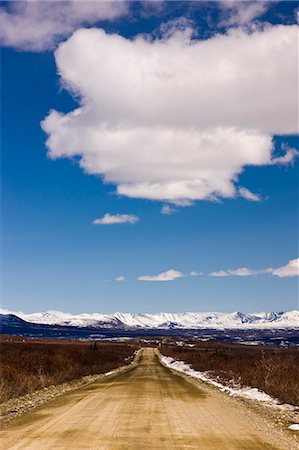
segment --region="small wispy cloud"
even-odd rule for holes
[[[171,269],[156,275],[142,275],[138,277],[139,282],[140,281],[159,281],[157,282],[171,281],[175,280],[175,279],[183,277],[185,275],[181,272],[173,269]]]
[[[230,271],[230,274],[236,276],[250,276],[257,275],[265,272],[262,270],[263,271],[259,271],[253,270],[245,267],[243,268],[239,268]]]
[[[22,50],[38,52],[55,48],[58,42],[64,40],[73,33],[73,31],[83,26],[90,26],[102,20],[106,20],[111,21],[129,13],[129,4],[125,1],[86,1],[86,2],[74,0],[62,1],[30,1],[26,0],[22,1],[1,2],[4,6],[0,8],[0,42],[2,45]]]
[[[244,187],[240,187],[239,190],[239,194],[244,198],[251,201],[258,202],[261,200],[261,197],[257,194],[251,192],[251,191]]]
[[[190,272],[190,276],[195,277],[201,276],[204,274],[202,272],[192,271]]]
[[[166,204],[162,206],[161,210],[161,214],[165,215],[169,215],[173,214],[177,212],[177,208],[174,207],[170,205]]]
[[[246,267],[229,270],[221,270],[212,272],[208,275],[216,277],[239,276],[250,276],[266,274],[271,274],[280,277],[284,277],[299,276],[299,258],[291,260],[285,265],[281,267],[277,268],[270,268],[255,270]]]
[[[103,225],[122,224],[127,223],[131,224],[135,224],[136,223],[140,220],[138,216],[131,214],[117,214],[113,215],[113,214],[106,213],[102,218],[96,219],[92,222],[93,224],[98,225]]]
[[[260,270],[254,270],[244,267],[243,268],[239,268],[225,271],[223,270],[212,272],[208,275],[216,277],[237,276],[242,277],[248,276],[252,276],[267,273],[269,273],[270,269]]]
[[[115,281],[120,282],[124,282],[125,281],[125,277],[121,275],[122,276],[117,276],[115,279]]]
[[[229,273],[226,271],[221,270],[219,271],[214,271],[209,274],[210,276],[217,277],[224,277],[229,276]]]
[[[229,0],[219,2],[222,12],[222,19],[219,23],[223,26],[242,26],[250,24],[251,22],[260,17],[269,9],[270,2],[266,1],[249,1]]]
[[[164,39],[168,39],[172,37],[172,36],[176,36],[180,35],[181,37],[185,36],[188,41],[192,36],[196,36],[196,32],[195,25],[194,21],[185,17],[177,17],[179,18],[172,19],[162,23],[159,28],[155,31],[156,36]]]
[[[276,157],[272,159],[272,163],[275,165],[288,165],[294,163],[295,159],[299,154],[299,152],[295,149],[288,146],[284,144],[282,144],[282,148],[285,152],[285,154],[281,156]]]

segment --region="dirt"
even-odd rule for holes
[[[275,422],[271,418],[246,404],[200,382],[193,383],[176,373],[161,365],[156,349],[142,349],[134,365],[126,370],[101,379],[83,388],[67,393],[39,408],[8,424],[0,434],[3,449],[29,449],[33,450],[62,449],[139,450],[148,449],[158,450],[164,449],[241,450],[298,450],[298,441],[296,435]]]

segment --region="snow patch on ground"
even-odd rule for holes
[[[207,372],[203,372],[197,371],[191,368],[190,365],[182,361],[177,361],[172,358],[167,356],[161,355],[160,360],[164,365],[179,372],[185,373],[185,374],[198,379],[220,389],[223,392],[225,392],[232,396],[241,397],[264,402],[273,407],[277,407],[281,409],[294,411],[298,408],[288,404],[280,404],[279,401],[273,398],[264,392],[257,389],[258,388],[236,386],[232,387],[226,386],[215,380],[210,377]]]

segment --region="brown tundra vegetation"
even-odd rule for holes
[[[86,375],[99,374],[104,373],[131,362],[137,345],[127,343],[66,341],[50,340],[33,340],[1,336],[0,363],[0,402],[32,392],[38,389],[76,379]]]
[[[170,356],[177,360],[181,360],[191,365],[194,370],[209,372],[209,375],[226,385],[230,385],[233,383],[243,386],[248,386],[255,387],[263,391],[282,402],[294,405],[299,405],[299,349],[294,347],[290,348],[278,348],[262,346],[249,346],[243,345],[212,342],[193,343],[194,347],[190,348],[187,343],[183,346],[169,345],[163,345],[160,350],[163,355]]]

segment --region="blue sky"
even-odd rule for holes
[[[46,3],[30,11],[3,2],[0,15],[2,51],[1,100],[2,116],[2,282],[3,308],[28,312],[52,309],[73,312],[233,311],[288,310],[297,308],[298,286],[298,207],[298,140],[293,124],[299,119],[290,99],[297,98],[295,61],[290,61],[291,68],[281,67],[285,62],[278,60],[275,43],[265,35],[273,32],[274,39],[291,41],[292,26],[295,22],[296,3],[229,2],[225,5],[209,2],[169,2],[124,4],[122,10],[102,10],[81,12],[77,5],[72,22],[57,24]],[[238,40],[242,39],[250,62],[253,50],[261,38],[270,58],[258,70],[249,63],[248,70],[252,73],[248,88],[265,102],[256,109],[248,103],[240,104],[246,93],[246,83],[236,87],[236,104],[228,104],[226,96],[215,112],[214,97],[222,98],[224,86],[217,80],[211,85],[218,59],[217,52],[226,53],[228,33],[231,37],[229,43],[238,52]],[[147,59],[147,51],[159,59],[161,46],[162,60],[168,59],[168,47],[174,49],[169,64],[163,62],[154,67],[155,85],[145,77],[140,80],[139,65],[145,65],[147,74],[154,63]],[[195,82],[188,91],[183,87],[168,91],[172,76],[179,87],[185,82],[180,62],[189,63]],[[137,216],[137,223],[93,224],[94,220],[102,221],[106,214]],[[269,67],[277,77],[272,77],[273,90],[265,94],[261,77],[267,79]],[[217,33],[220,37],[209,52],[202,51],[198,43],[212,41]],[[86,27],[97,27],[102,33],[78,32],[75,39],[69,37],[73,32]],[[84,59],[93,47],[92,64],[82,77],[81,69],[88,66]],[[46,35],[41,18],[53,21],[53,29]],[[208,160],[197,158],[192,146],[195,139],[197,152],[206,152]],[[97,134],[104,123],[113,135]],[[133,39],[142,34],[141,54]],[[198,73],[203,73],[202,90],[196,85]],[[168,94],[176,107],[167,112]],[[68,115],[78,108],[82,109],[78,119]],[[197,99],[193,106],[183,100],[189,96]],[[235,70],[241,70],[238,80],[245,76],[235,59]],[[227,125],[227,117],[235,107],[236,113]],[[75,94],[69,76],[76,76]],[[191,45],[194,52],[191,58],[185,49]],[[166,204],[172,214],[161,214]],[[125,99],[132,89],[132,104]],[[51,115],[50,110],[60,111],[60,116]],[[15,30],[10,17],[19,22]],[[69,128],[63,129],[65,119],[69,121]],[[235,39],[233,29],[242,34]],[[227,90],[233,103],[234,92]],[[110,139],[118,142],[109,147]],[[165,83],[166,71],[170,81]],[[124,37],[120,42],[115,34]],[[207,138],[210,146],[204,147]]]

